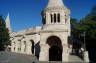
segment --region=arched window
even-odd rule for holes
[[[14,50],[15,52],[15,48],[14,46]]]
[[[57,16],[58,19],[58,22],[60,22],[60,14],[58,14],[58,18]]]
[[[34,53],[34,41],[32,40],[30,40],[32,44],[31,49],[33,55]]]
[[[24,47],[25,45],[24,49],[24,52],[26,52],[26,41],[24,41]]]
[[[42,16],[44,16],[42,19],[42,23],[45,24],[46,24],[46,14]]]
[[[51,22],[52,23],[53,22],[52,15],[53,14],[50,14]]]
[[[21,40],[18,40],[18,51],[21,51]]]
[[[54,23],[56,23],[56,14],[54,14]]]

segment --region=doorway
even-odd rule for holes
[[[62,44],[60,38],[59,38],[56,36],[52,36],[47,39],[47,45],[48,43],[50,47],[49,50],[49,61],[62,61]]]

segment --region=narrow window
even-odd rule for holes
[[[60,22],[60,14],[58,14],[58,22]]]
[[[50,14],[51,22],[52,23],[53,22],[52,15],[53,14]]]
[[[15,52],[15,48],[14,46],[14,50]]]
[[[56,14],[54,14],[54,23],[56,23]]]
[[[18,50],[19,51],[20,51],[19,47]]]
[[[67,23],[67,15],[65,15],[65,23]]]
[[[44,24],[46,24],[46,13],[44,19]]]
[[[25,45],[24,49],[24,52],[26,52],[26,41],[24,41],[24,47]]]
[[[42,23],[45,24],[46,24],[46,15],[44,15],[44,17],[42,19]]]
[[[34,42],[32,42],[32,54],[34,54]]]
[[[30,40],[32,45],[31,48],[32,54],[34,54],[34,41],[32,40]]]

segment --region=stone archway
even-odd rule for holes
[[[24,52],[27,52],[27,43],[28,42],[24,41]]]
[[[50,46],[49,51],[49,61],[62,61],[62,43],[59,37],[55,36],[50,36],[47,40],[47,44]]]
[[[31,46],[31,51],[33,55],[34,53],[34,41],[32,40],[30,40],[32,45]]]

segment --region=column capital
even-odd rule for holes
[[[68,47],[68,44],[62,44],[63,47]]]
[[[45,48],[49,48],[51,47],[47,44],[40,44],[40,46]]]
[[[41,48],[41,50],[39,60],[42,61],[48,61],[49,59],[49,45],[47,44],[40,44]]]

